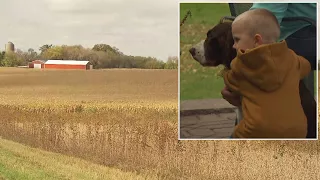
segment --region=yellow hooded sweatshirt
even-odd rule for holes
[[[307,120],[302,107],[299,92],[299,81],[309,74],[311,70],[310,63],[302,57],[297,55],[292,50],[288,48],[285,40],[277,43],[267,44],[245,51],[238,50],[237,57],[231,62],[231,70],[226,71],[224,75],[224,80],[227,87],[232,91],[241,95],[242,99],[243,120],[235,127],[232,137],[237,138],[305,138],[307,133]]]

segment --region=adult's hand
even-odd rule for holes
[[[233,93],[225,86],[221,92],[223,98],[231,104],[238,107],[241,106],[241,101],[240,96],[234,93]]]

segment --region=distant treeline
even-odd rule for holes
[[[112,47],[106,44],[96,44],[92,49],[88,48],[85,48],[80,45],[68,46],[64,45],[60,46],[55,46],[46,44],[39,48],[41,54],[39,54],[31,48],[26,52],[19,50],[19,49],[14,52],[0,52],[0,66],[11,67],[28,65],[28,63],[34,60],[46,60],[50,59],[69,60],[89,60],[95,69],[104,68],[131,68],[154,69],[177,69],[178,65],[178,58],[174,56],[175,57],[168,57],[167,63],[153,57],[149,57],[135,56],[126,55],[119,51],[116,47]]]

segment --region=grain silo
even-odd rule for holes
[[[5,46],[5,51],[8,52],[14,52],[14,44],[12,42],[8,42]]]

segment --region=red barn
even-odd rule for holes
[[[29,69],[30,68],[39,69],[45,68],[44,67],[45,62],[41,60],[35,60],[31,62],[28,64]]]
[[[47,69],[80,69],[87,70],[92,68],[92,67],[89,62],[90,61],[86,61],[68,60],[49,60],[44,64],[44,68]]]

